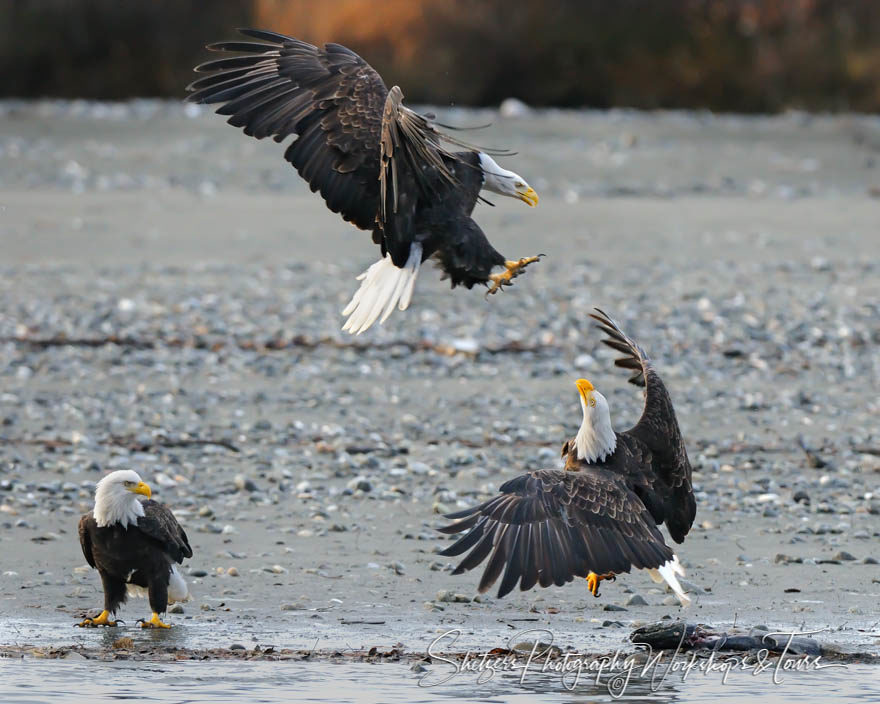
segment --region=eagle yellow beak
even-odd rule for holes
[[[519,199],[526,203],[531,207],[535,207],[538,205],[539,199],[538,195],[533,188],[529,187],[524,191],[517,191],[517,195]]]
[[[588,394],[594,390],[594,388],[591,382],[585,379],[579,379],[576,381],[576,385],[582,397],[586,400],[588,396]]]
[[[143,482],[139,482],[136,486],[129,490],[133,493],[143,495],[147,497],[147,498],[151,498],[151,489],[147,484]]]

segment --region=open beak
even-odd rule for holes
[[[520,192],[521,191],[516,192],[519,199],[526,203],[531,207],[535,207],[538,205],[539,199],[538,195],[533,188],[529,187],[524,191]]]
[[[130,490],[133,493],[143,495],[147,497],[147,498],[151,498],[151,489],[145,482],[140,482]]]
[[[588,397],[588,394],[594,390],[594,388],[590,381],[583,379],[579,379],[576,381],[576,385],[583,399],[586,401]]]

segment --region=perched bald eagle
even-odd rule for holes
[[[110,619],[128,596],[148,596],[152,614],[150,619],[141,621],[142,627],[169,628],[158,616],[166,611],[168,602],[188,600],[188,586],[175,566],[193,554],[185,532],[167,506],[150,500],[151,490],[133,470],[119,470],[106,475],[96,486],[94,510],[82,517],[79,523],[79,537],[83,553],[89,565],[99,571],[104,591],[104,608],[99,616],[86,619],[77,625],[84,627],[114,626],[118,623]],[[142,502],[137,497],[142,495],[148,498]]]
[[[259,139],[272,135],[277,142],[296,135],[284,155],[315,192],[319,190],[329,208],[360,229],[372,231],[372,240],[381,247],[382,258],[360,276],[361,286],[342,313],[349,316],[343,329],[359,335],[377,321],[384,322],[396,306],[402,311],[409,306],[420,265],[432,256],[454,285],[492,284],[489,294],[499,290],[539,257],[527,257],[511,262],[494,249],[471,215],[482,189],[538,205],[538,196],[522,177],[499,166],[490,154],[439,131],[428,116],[419,115],[403,105],[403,92],[396,85],[389,90],[378,73],[356,53],[336,43],[319,48],[303,41],[269,31],[242,28],[241,33],[260,42],[228,41],[208,45],[211,50],[240,53],[196,66],[196,71],[210,73],[188,86],[190,103],[223,104],[216,113],[230,116],[228,122]],[[462,147],[466,151],[450,152],[444,144]],[[506,267],[502,273],[491,273],[494,267]]]
[[[576,577],[586,578],[591,594],[598,596],[599,582],[634,568],[649,570],[654,582],[666,581],[683,604],[690,602],[676,577],[685,573],[672,549],[666,545],[657,525],[665,523],[673,540],[681,544],[694,521],[696,506],[691,484],[691,468],[668,392],[644,351],[622,332],[618,325],[598,308],[593,316],[608,337],[602,341],[625,355],[614,364],[635,371],[629,381],[645,388],[645,406],[639,422],[627,431],[613,431],[607,399],[584,378],[577,381],[584,418],[576,436],[564,443],[562,453],[566,460],[563,470],[541,469],[517,477],[500,486],[500,495],[478,506],[445,516],[456,521],[440,530],[448,535],[469,531],[440,554],[454,557],[471,550],[452,574],[471,570],[488,558],[478,591],[485,592],[504,572],[497,595],[502,598],[518,584],[523,592],[535,586],[563,585]]]

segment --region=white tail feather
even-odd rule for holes
[[[660,566],[659,568],[647,570],[652,580],[656,583],[666,582],[675,594],[682,605],[686,607],[690,604],[691,600],[684,591],[676,576],[685,576],[685,571],[678,559],[677,555],[673,555],[673,559]]]
[[[362,283],[342,312],[343,316],[349,316],[342,329],[353,334],[359,334],[370,328],[379,318],[379,324],[383,323],[391,313],[396,305],[402,311],[408,307],[412,297],[415,283],[421,263],[422,249],[420,243],[412,243],[406,264],[402,269],[395,266],[388,255],[373,264],[357,278]]]
[[[169,576],[168,591],[168,603],[185,602],[190,600],[190,595],[187,583],[174,565]],[[125,586],[128,597],[141,598],[149,598],[148,589],[134,584],[129,583]]]

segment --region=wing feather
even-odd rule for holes
[[[473,569],[489,558],[478,586],[481,592],[487,590],[501,577],[498,596],[503,597],[519,582],[521,590],[531,589],[536,583],[546,587],[552,584],[563,585],[576,577],[586,577],[591,571],[599,574],[627,572],[632,568],[656,568],[672,559],[672,551],[664,542],[648,510],[620,476],[600,467],[588,467],[581,471],[540,470],[519,476],[502,485],[500,494],[477,506],[446,516],[457,521],[438,530],[445,533],[465,533],[456,542],[441,552],[449,557],[469,552],[452,573],[457,574]]]
[[[652,457],[651,469],[661,483],[665,495],[662,499],[664,519],[675,542],[682,542],[693,522],[696,512],[696,505],[691,482],[691,467],[672,403],[664,384],[654,369],[645,351],[623,332],[616,322],[597,307],[589,316],[599,322],[597,326],[608,336],[601,341],[626,356],[615,360],[615,366],[635,370],[629,381],[645,388],[645,402],[642,414],[636,425],[621,434],[629,436],[649,449]],[[657,484],[652,476],[646,483]]]
[[[137,526],[140,531],[157,541],[167,555],[177,563],[182,563],[184,558],[191,558],[193,554],[186,534],[168,507],[152,500],[143,501],[144,513],[138,520]]]
[[[93,515],[90,511],[89,513],[82,516],[78,525],[78,531],[81,548],[84,556],[87,562],[92,568],[96,567],[95,559],[92,551],[91,534],[91,528],[96,525]]]

